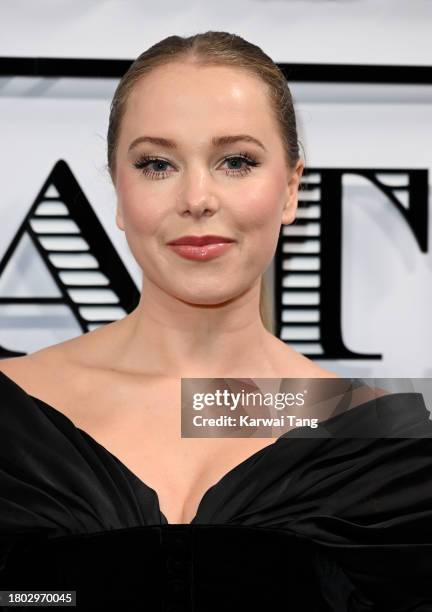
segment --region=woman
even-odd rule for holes
[[[142,53],[121,80],[112,101],[108,133],[108,167],[118,199],[116,221],[144,275],[139,305],[125,318],[81,336],[19,358],[1,361],[2,422],[0,534],[4,537],[0,557],[0,588],[75,590],[79,609],[116,606],[123,610],[245,610],[280,607],[283,602],[292,610],[384,610],[382,604],[403,605],[398,572],[415,558],[410,548],[400,562],[394,561],[401,537],[407,545],[422,541],[406,511],[415,511],[415,500],[422,504],[423,516],[432,519],[432,505],[424,493],[432,472],[419,474],[413,457],[431,466],[429,440],[328,440],[321,434],[299,437],[294,430],[278,438],[180,438],[181,379],[197,377],[234,378],[339,378],[298,353],[273,335],[266,319],[263,274],[274,256],[281,225],[294,222],[303,163],[298,153],[295,113],[284,75],[263,51],[235,34],[208,32],[185,38],[170,36]],[[399,513],[398,500],[381,492],[383,485],[402,465],[406,476],[416,478],[417,490],[408,487],[412,506]],[[408,395],[415,430],[419,437],[432,437],[418,393]],[[375,422],[377,410],[393,410],[392,395],[373,402],[374,392],[359,408]],[[415,590],[409,592],[408,605],[426,596],[424,575]],[[388,571],[380,581],[372,565],[382,553]],[[354,548],[362,559],[355,564]]]

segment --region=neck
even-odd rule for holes
[[[144,372],[157,376],[190,377],[250,377],[257,376],[268,377],[272,375],[275,343],[280,343],[263,325],[259,311],[259,285],[237,298],[218,305],[200,305],[187,303],[163,292],[159,288],[149,284],[141,294],[141,299],[136,309],[120,322],[123,328],[117,345],[118,357],[118,367],[129,371]]]

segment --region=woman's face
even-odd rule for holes
[[[121,125],[116,153],[116,170],[114,180],[118,201],[116,221],[119,228],[125,231],[128,244],[145,277],[162,290],[188,303],[205,305],[220,304],[242,294],[255,285],[272,260],[276,249],[281,224],[294,221],[297,202],[297,190],[303,166],[300,161],[295,171],[288,172],[281,138],[271,111],[265,84],[242,70],[221,66],[199,66],[186,63],[172,63],[154,70],[135,85],[129,97]],[[235,241],[221,255],[208,259],[186,259],[166,244],[185,235],[202,236],[210,234],[227,237]]]

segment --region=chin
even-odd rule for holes
[[[174,291],[173,293],[177,299],[192,305],[213,307],[219,306],[236,298],[238,294],[228,294],[225,292],[222,296],[220,292],[210,291],[193,291],[186,293],[184,291]]]

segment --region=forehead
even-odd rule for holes
[[[241,69],[224,66],[200,66],[189,64],[172,63],[155,69],[136,83],[130,93],[123,119],[123,128],[127,133],[137,129],[161,127],[166,132],[187,133],[190,128],[215,131],[228,128],[244,130],[248,129],[262,132],[275,131],[276,127],[269,100],[267,85],[257,77]]]

